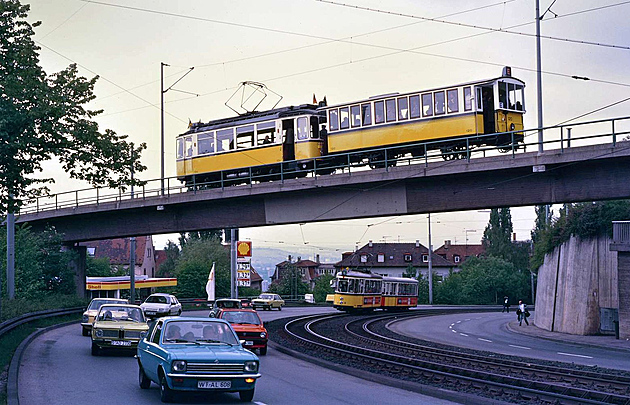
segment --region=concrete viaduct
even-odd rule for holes
[[[28,222],[36,232],[51,224],[64,235],[66,243],[113,238],[212,229],[237,228],[410,214],[415,214],[586,201],[630,198],[630,141],[604,144],[549,151],[510,154],[468,160],[455,160],[371,170],[231,187],[143,198],[138,198],[58,209],[20,215],[16,223]]]

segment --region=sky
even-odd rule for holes
[[[90,108],[105,110],[97,119],[102,131],[108,128],[148,145],[141,160],[149,169],[139,176],[145,180],[160,178],[160,66],[164,62],[165,92],[165,176],[175,176],[175,136],[186,131],[189,120],[205,122],[235,115],[224,105],[242,81],[250,80],[264,83],[283,98],[277,106],[311,103],[314,93],[319,101],[325,96],[331,105],[393,92],[407,92],[501,76],[502,66],[512,66],[512,75],[526,82],[525,128],[537,127],[536,96],[535,0],[430,0],[392,0],[387,2],[367,0],[322,1],[318,0],[112,0],[94,1],[72,0],[32,0],[28,22],[43,21],[35,31],[42,66],[49,75],[76,62],[83,77],[100,76]],[[590,113],[630,97],[630,25],[626,20],[630,10],[630,1],[610,0],[540,0],[542,41],[543,125],[550,126],[587,114],[577,121],[595,120],[628,115],[629,101]],[[369,242],[419,242],[428,246],[428,215],[406,216],[241,229],[239,238],[252,240],[254,253],[257,246],[299,251],[303,256],[321,253],[339,254]],[[479,243],[489,217],[488,211],[432,214],[432,244],[437,248],[447,239],[455,243]],[[529,239],[535,216],[533,207],[512,208],[514,228],[518,241]],[[86,188],[86,183],[69,180],[56,162],[44,164],[45,175],[57,179],[51,190],[57,192]],[[154,236],[158,250],[175,235]],[[271,108],[277,99],[270,99],[261,106]],[[187,75],[173,86],[191,67],[195,68]],[[590,80],[576,80],[570,76],[586,77]]]

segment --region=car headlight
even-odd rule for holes
[[[177,360],[172,362],[172,370],[176,372],[186,372],[187,368],[187,364],[186,361],[181,360]]]
[[[261,332],[260,335],[261,338],[264,338],[268,335],[264,332]]]
[[[246,372],[257,372],[258,370],[258,363],[255,361],[248,361],[244,363],[244,368]]]
[[[95,335],[98,337],[102,337],[103,335],[103,331],[101,330],[96,330]]]
[[[87,315],[83,315],[82,317],[82,321],[83,323],[87,323],[89,320],[89,316]]]

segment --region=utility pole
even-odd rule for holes
[[[237,250],[238,228],[234,229],[230,229],[231,257],[231,298],[235,299],[238,298],[237,267]]]
[[[13,196],[10,196],[8,207],[7,220],[7,268],[6,272],[7,282],[7,297],[10,301],[15,298],[15,219],[13,211]]]
[[[130,282],[130,304],[135,304],[135,272],[136,250],[136,238],[131,236],[130,241],[130,264],[129,268]],[[131,172],[131,178],[132,182],[131,189],[131,198],[133,201],[134,195],[134,190],[133,183],[134,171],[132,163]],[[132,152],[133,154],[133,147]]]
[[[541,61],[541,53],[540,30],[540,15],[539,0],[536,0],[536,43],[537,65],[537,96],[538,118],[538,153],[543,154],[543,115],[542,92],[542,84]]]
[[[429,212],[428,217],[428,238],[429,242],[428,251],[428,270],[429,292],[429,304],[432,305],[433,303],[433,291],[432,268],[432,253],[431,230],[431,218]]]

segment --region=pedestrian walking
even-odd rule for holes
[[[519,326],[522,326],[522,321],[524,320],[527,326],[528,325],[529,325],[527,318],[529,316],[529,312],[527,309],[526,304],[524,304],[522,300],[519,300],[519,306],[517,312],[518,319],[519,323]]]
[[[503,301],[503,308],[502,313],[505,312],[509,313],[509,300],[508,296],[504,296]]]

